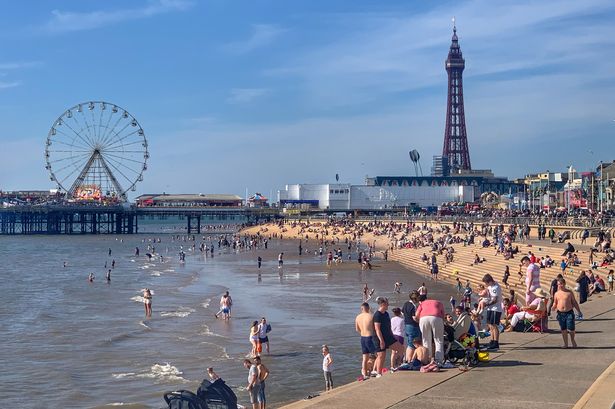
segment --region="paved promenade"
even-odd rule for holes
[[[337,388],[314,399],[301,401],[285,406],[286,409],[321,408],[437,408],[507,408],[572,408],[594,382],[615,360],[615,295],[595,296],[581,307],[586,319],[577,325],[577,335],[578,349],[561,350],[562,340],[559,331],[544,334],[530,333],[504,333],[501,337],[501,351],[489,354],[492,360],[464,373],[455,368],[436,373],[400,372],[362,382],[357,382]],[[615,388],[602,387],[601,396],[594,396],[594,402],[615,401]],[[558,329],[556,321],[550,321],[549,325],[552,330]],[[586,404],[585,408],[601,407]]]

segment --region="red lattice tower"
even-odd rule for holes
[[[448,90],[446,124],[444,138],[443,155],[448,158],[449,167],[452,171],[456,169],[471,170],[471,165],[466,131],[463,96],[463,87],[462,74],[465,67],[465,63],[459,45],[455,26],[453,26],[453,32],[452,41],[447,59],[445,65],[448,76]]]

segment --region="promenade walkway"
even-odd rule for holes
[[[581,307],[587,319],[577,324],[579,349],[561,349],[562,341],[559,331],[544,334],[530,333],[506,333],[501,336],[501,351],[490,354],[491,361],[466,372],[450,369],[437,373],[399,372],[363,382],[354,382],[310,400],[298,401],[283,408],[292,409],[317,408],[321,409],[370,408],[460,408],[494,408],[519,409],[528,407],[545,409],[554,408],[572,408],[592,384],[615,359],[615,295],[598,295]],[[615,390],[607,383],[594,402],[604,402],[615,400]],[[582,408],[607,408],[611,406],[594,406],[590,404]],[[553,320],[549,325],[554,328],[558,325]]]

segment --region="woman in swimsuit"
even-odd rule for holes
[[[152,311],[152,295],[151,291],[147,288],[143,291],[144,304],[146,317],[151,317]]]
[[[259,338],[259,334],[258,321],[253,321],[253,323],[250,329],[250,335],[249,339],[252,345],[251,356],[251,357],[255,357],[258,356]]]

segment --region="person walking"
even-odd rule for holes
[[[554,296],[554,300],[552,310],[557,311],[557,319],[559,323],[564,343],[563,348],[568,348],[568,335],[573,348],[577,348],[577,344],[575,338],[575,321],[574,310],[576,309],[580,317],[582,314],[580,308],[572,291],[567,289],[565,279],[562,277],[557,280],[558,289]]]
[[[422,343],[428,350],[430,358],[433,358],[438,365],[444,364],[444,306],[441,301],[430,299],[423,300],[416,310],[415,318],[419,323],[420,330],[422,335]],[[435,352],[433,347],[435,344]]]
[[[331,356],[329,348],[327,345],[323,345],[322,350],[323,360],[322,367],[325,380],[325,390],[328,391],[333,388],[332,374],[333,364],[333,359]]]
[[[589,294],[590,279],[586,273],[586,271],[582,270],[579,276],[576,281],[578,285],[579,299],[579,304],[583,304],[587,301]]]

